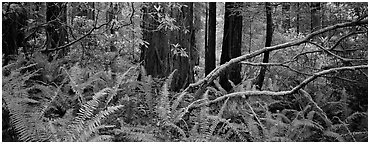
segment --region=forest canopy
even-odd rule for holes
[[[128,142],[337,142],[368,142],[368,3],[359,2],[100,2],[2,2],[2,142],[12,141],[87,142],[93,141]]]

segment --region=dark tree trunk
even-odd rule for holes
[[[3,12],[2,21],[2,33],[3,31],[2,40],[2,52],[4,56],[3,60],[3,65],[7,65],[11,58],[12,60],[11,55],[17,55],[18,53],[18,49],[21,47],[25,48],[24,45],[24,41],[25,35],[24,30],[22,30],[26,25],[27,27],[26,19],[27,21],[27,14],[25,10],[21,4],[13,3],[8,3],[9,7],[2,10],[6,12],[4,14]],[[16,6],[10,6],[13,5],[19,5],[18,7]]]
[[[312,32],[320,28],[320,17],[319,13],[320,9],[320,3],[318,2],[313,2],[311,3],[310,4],[311,21],[311,32]]]
[[[209,25],[208,27],[209,23],[209,19],[208,21],[209,17],[209,9],[207,4],[204,5],[206,5],[205,16],[205,36],[204,40],[206,40],[204,42],[205,46],[205,50],[209,49],[208,48],[208,36],[209,30],[208,29]]]
[[[150,6],[143,8],[143,21],[142,25],[143,31],[143,39],[149,43],[148,47],[144,46],[141,47],[141,59],[146,70],[148,75],[152,75],[154,77],[167,77],[173,70],[178,69],[174,76],[171,84],[170,89],[177,91],[185,87],[194,81],[193,71],[194,63],[191,62],[191,58],[193,47],[192,34],[191,34],[193,27],[192,25],[193,21],[193,3],[189,2],[189,3],[181,3],[188,6],[182,6],[180,11],[178,8],[170,8],[164,3],[153,3],[149,4]],[[161,5],[162,8],[159,12],[163,14],[168,13],[171,17],[176,19],[175,25],[180,26],[180,30],[169,30],[163,29],[157,30],[159,25],[158,21],[158,15],[154,14],[151,15],[150,12],[157,12],[154,7],[154,5]],[[181,48],[184,49],[187,55],[175,54],[175,51],[181,50]]]
[[[284,31],[285,31],[289,30],[290,26],[290,3],[286,2],[284,4],[283,2],[282,8],[284,20],[283,21],[283,27]]]
[[[46,19],[49,24],[46,29],[48,38],[48,44],[47,49],[51,49],[64,45],[67,41],[67,33],[66,28],[62,25],[66,24],[67,17],[66,12],[66,3],[58,2],[48,2],[47,4]],[[58,53],[58,57],[64,56],[67,52],[67,49],[63,49]]]
[[[216,44],[216,2],[210,2],[209,4],[209,8],[208,33],[208,47],[206,47],[205,52],[205,75],[209,74],[216,66],[215,46]]]
[[[296,4],[296,31],[298,35],[300,31],[300,12],[299,14],[300,10],[300,5],[298,1]]]
[[[268,2],[265,3],[266,15],[266,38],[265,47],[267,47],[271,46],[273,31],[273,27],[272,29],[273,24],[272,19],[272,8],[270,3]],[[254,85],[256,85],[256,87],[259,91],[262,88],[265,75],[267,68],[266,66],[262,66],[259,74],[256,79],[256,81]],[[268,63],[269,59],[269,51],[268,51],[264,53],[263,62],[264,63]]]
[[[232,9],[237,8],[241,6],[241,3],[238,3],[226,2],[225,7],[225,12],[224,33],[222,49],[222,50],[220,63],[223,64],[227,62],[233,58],[237,57],[241,55],[241,48],[242,28],[242,16],[238,13],[240,12],[233,12]],[[223,88],[227,91],[231,91],[232,87],[228,80],[232,81],[235,85],[241,82],[241,77],[240,72],[241,68],[240,64],[234,64],[236,65],[232,65],[230,69],[226,70],[225,72],[220,75],[220,83]]]

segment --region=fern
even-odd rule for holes
[[[298,128],[306,126],[309,127],[317,129],[322,131],[323,130],[325,129],[322,126],[315,122],[311,120],[305,119],[300,119],[302,120],[295,119],[294,121],[293,119],[292,125],[294,128]]]
[[[100,101],[98,100],[108,93],[105,91],[113,91],[109,88],[105,88],[94,95],[93,99],[84,104],[79,110],[79,112],[72,123],[72,127],[76,130],[70,132],[70,136],[69,140],[76,141],[85,141],[94,133],[98,130],[101,125],[101,120],[105,119],[108,115],[118,110],[118,109],[123,107],[122,105],[109,107],[106,110],[98,112],[98,114],[95,114],[98,109],[98,108]]]
[[[353,121],[353,120],[358,118],[361,117],[366,117],[367,119],[367,113],[363,112],[356,112],[352,114],[348,117],[347,117],[345,121],[349,123]]]
[[[138,126],[132,127],[124,125],[123,126],[122,124],[120,129],[115,129],[113,130],[116,136],[117,135],[121,135],[121,134],[125,135],[125,139],[130,142],[155,142],[159,141],[159,140],[155,134],[151,129],[158,130],[155,128],[151,128],[153,127],[146,128],[142,126]]]
[[[40,104],[41,106],[43,104],[38,101],[34,100],[30,98],[28,92],[29,88],[26,88],[26,81],[30,79],[31,77],[35,76],[38,71],[31,72],[27,72],[22,75],[21,71],[27,68],[34,66],[36,64],[32,64],[27,66],[18,68],[12,71],[9,76],[3,77],[2,88],[2,98],[7,110],[9,111],[11,125],[18,135],[18,139],[21,141],[47,141],[49,136],[50,136],[47,132],[45,123],[39,122],[39,114],[41,110]]]
[[[101,125],[101,121],[105,119],[105,118],[119,109],[123,107],[123,105],[118,105],[120,106],[116,106],[108,107],[107,110],[102,111],[86,123],[85,129],[82,129],[83,131],[84,132],[78,131],[78,133],[82,133],[81,134],[77,140],[82,142],[84,141],[88,141],[89,139],[93,139],[95,138],[91,138],[92,134],[97,133],[98,130],[106,127],[103,125]]]
[[[323,135],[325,136],[332,137],[336,139],[340,142],[344,142],[344,141],[343,137],[339,134],[331,131],[324,131]]]

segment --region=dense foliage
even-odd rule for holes
[[[2,141],[32,141],[73,142],[102,141],[125,142],[222,142],[226,141],[271,142],[301,142],[311,141],[368,142],[368,87],[367,56],[368,50],[367,3],[269,3],[273,24],[272,45],[265,47],[266,27],[265,3],[241,3],[239,7],[230,8],[234,15],[243,16],[241,55],[220,65],[220,58],[223,35],[225,3],[217,3],[216,16],[216,68],[204,76],[206,18],[208,3],[192,3],[192,25],[188,27],[179,19],[186,16],[176,15],[189,7],[184,3],[93,2],[65,3],[22,3],[2,2],[3,45],[2,90]],[[194,67],[191,73],[185,76],[195,82],[173,91],[174,82],[182,71],[175,69],[167,74],[150,75],[143,64],[144,58],[148,60],[166,57],[167,63],[171,63],[170,59],[180,58],[188,62]],[[152,48],[147,40],[151,38],[150,32],[157,32],[175,40],[190,36],[195,54],[174,43],[168,43],[168,53],[158,52],[148,56],[143,54],[144,49]],[[225,90],[220,83],[219,76],[232,65],[240,62],[242,80],[239,84],[229,80],[232,90]],[[267,68],[262,88],[258,89],[254,83],[261,67]],[[47,19],[47,12],[58,12],[58,16],[67,18]],[[264,52],[270,52],[269,63],[261,63]],[[67,38],[63,40],[52,39],[52,34]],[[143,20],[143,15],[154,18],[152,22]],[[165,40],[158,38],[152,38],[159,44]],[[49,7],[54,4],[59,8],[55,9]],[[142,25],[153,26],[149,30]],[[149,12],[143,9],[148,8],[154,10]],[[49,32],[51,26],[56,29]]]

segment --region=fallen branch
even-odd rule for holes
[[[186,90],[188,90],[191,88],[199,87],[195,94],[195,99],[200,99],[200,96],[204,93],[207,86],[213,82],[219,75],[233,64],[238,63],[247,59],[249,59],[259,55],[266,52],[282,49],[293,46],[299,45],[306,42],[315,36],[324,33],[328,31],[351,26],[366,24],[368,23],[367,19],[363,20],[350,22],[341,23],[318,30],[312,33],[301,39],[300,39],[285,43],[269,47],[266,47],[251,53],[247,54],[234,58],[211,71],[206,77],[193,84],[190,84]]]
[[[306,79],[298,85],[290,90],[288,91],[272,92],[274,91],[252,91],[236,92],[225,95],[209,101],[206,101],[202,99],[195,101],[189,105],[186,109],[186,110],[190,110],[194,108],[205,106],[214,103],[218,102],[224,99],[233,97],[242,96],[283,96],[293,94],[297,92],[302,88],[312,81],[321,76],[327,74],[340,71],[343,70],[348,70],[365,69],[369,66],[366,65],[358,65],[360,66],[344,67],[334,68],[326,70],[321,71],[313,74],[312,76]]]

